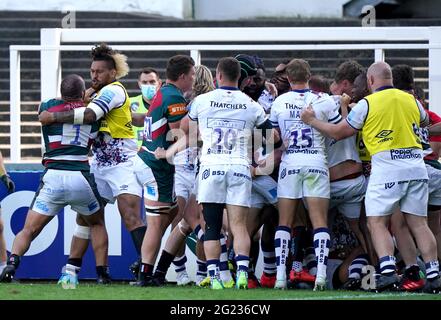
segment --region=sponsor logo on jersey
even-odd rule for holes
[[[156,190],[155,186],[148,186],[146,187],[147,193],[148,195],[156,197]]]
[[[93,211],[98,207],[98,203],[95,201],[91,203],[88,205],[88,207],[89,211]]]
[[[240,173],[235,172],[233,175],[233,176],[240,177],[244,178],[251,181],[251,177],[248,176],[248,175]]]
[[[288,170],[288,175],[292,175],[301,173],[300,172],[300,169],[290,169],[292,170]]]
[[[286,175],[286,168],[285,168],[281,171],[280,178],[283,179]]]
[[[395,160],[412,159],[418,159],[422,158],[422,155],[419,153],[415,153],[413,149],[391,149],[390,152],[391,156],[391,160]]]
[[[204,170],[202,174],[202,178],[203,180],[207,179],[210,175],[210,169],[205,169],[207,170]]]
[[[378,133],[375,137],[380,139],[382,139],[376,142],[378,143],[382,143],[388,141],[393,140],[393,137],[387,137],[394,131],[392,130],[382,130],[382,131]]]
[[[115,93],[113,91],[109,90],[104,90],[97,98],[97,100],[100,100],[108,104],[111,102],[115,95]]]
[[[49,209],[47,205],[41,200],[38,200],[36,201],[34,206],[38,209],[46,213],[50,212],[49,211]]]
[[[308,172],[311,173],[317,173],[323,175],[328,176],[328,172],[324,170],[316,169],[308,169]]]
[[[246,104],[235,104],[220,102],[214,101],[210,101],[210,107],[220,108],[227,109],[247,109],[247,108]]]
[[[319,153],[318,150],[301,149],[289,149],[285,151],[288,154],[298,153],[311,154],[317,154]]]
[[[395,182],[390,182],[392,183],[385,183],[385,189],[391,189],[395,184]]]
[[[300,107],[294,104],[286,103],[285,104],[285,108],[289,110],[296,110],[294,109],[302,110],[302,107]]]
[[[177,103],[168,106],[168,112],[171,116],[175,116],[184,115],[187,113],[187,107],[186,103]]]

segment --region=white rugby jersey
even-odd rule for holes
[[[325,145],[325,138],[319,131],[308,125],[302,122],[300,115],[303,109],[312,104],[317,119],[334,123],[340,122],[341,118],[340,114],[336,110],[335,103],[327,94],[312,92],[308,89],[303,90],[294,90],[286,93],[278,97],[274,102],[271,109],[270,120],[273,126],[280,128],[281,136],[285,145],[285,149],[282,155],[282,161],[285,165],[296,166],[314,166],[327,167],[327,163]]]
[[[348,160],[352,160],[356,162],[361,163],[358,151],[356,147],[356,134],[347,138],[337,141],[331,138],[327,137],[325,138],[327,150],[328,158],[328,163],[329,169],[343,162]],[[330,97],[334,100],[336,113],[337,111],[338,113],[341,106],[340,101],[341,96],[338,95],[334,95]]]
[[[202,165],[232,164],[247,165],[251,164],[252,139],[253,129],[265,122],[265,113],[262,107],[245,94],[238,89],[233,87],[222,87],[215,90],[199,96],[192,102],[188,115],[190,119],[198,121],[199,130],[203,144],[200,161]]]

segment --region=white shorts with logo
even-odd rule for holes
[[[46,216],[56,216],[65,206],[70,205],[73,210],[83,215],[90,215],[96,213],[101,207],[100,195],[98,193],[96,184],[93,175],[79,171],[75,171],[48,169],[42,176],[39,188],[37,191],[30,207],[34,211]]]
[[[198,183],[198,192],[197,199],[199,203],[222,203],[239,206],[250,207],[251,190],[252,186],[251,176],[249,167],[244,165],[201,165],[199,172]]]
[[[399,206],[402,212],[420,216],[427,216],[428,194],[428,180],[411,180],[409,181],[404,181],[379,184],[369,184],[367,188],[365,200],[366,214],[368,216],[384,216],[391,215],[395,209]]]
[[[441,206],[441,170],[435,168],[430,165],[426,164],[426,166],[429,178],[428,184],[429,192],[429,199],[428,201],[429,205],[440,206]]]
[[[95,176],[96,181],[100,195],[109,203],[114,203],[117,197],[122,194],[129,194],[141,197],[142,193],[142,188],[136,178],[133,167],[133,162],[136,157],[133,157],[126,162],[121,163],[114,166],[91,166],[91,171]]]
[[[330,198],[330,191],[329,172],[328,168],[316,167],[290,167],[280,164],[277,194],[278,198],[299,199],[306,197]]]
[[[272,177],[268,176],[258,176],[252,180],[251,206],[253,208],[261,208],[267,204],[275,205],[277,202],[277,183]]]
[[[194,194],[195,180],[195,170],[191,170],[187,169],[182,166],[175,166],[175,175],[174,177],[175,181],[174,186],[175,184],[175,193],[177,197],[181,197],[187,200],[190,198],[191,194]]]
[[[329,208],[331,209],[336,207],[340,213],[344,215],[347,219],[355,219],[359,218],[361,209],[362,202],[364,198],[366,191],[366,178],[362,175],[357,178],[332,182],[331,181],[330,187],[331,193],[330,204]]]

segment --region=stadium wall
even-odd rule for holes
[[[17,1],[15,0],[2,0],[0,3],[0,11],[4,10],[9,11],[87,11],[94,12],[98,11],[127,13],[134,12],[141,14],[155,14],[183,19],[192,17],[192,0],[151,0],[147,1],[139,0],[123,0],[119,1],[109,0],[101,0],[98,6],[97,2],[86,0],[65,1],[53,0],[38,1],[30,0]]]
[[[195,19],[208,20],[228,20],[270,17],[289,17],[296,18],[300,17],[307,18],[343,18],[343,5],[350,0],[338,0],[328,1],[316,0],[302,1],[298,0],[294,1],[278,0],[266,1],[268,0],[223,0],[221,3],[217,1],[194,0],[194,5]]]

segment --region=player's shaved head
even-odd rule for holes
[[[62,80],[60,89],[63,101],[64,100],[82,100],[83,96],[83,92],[85,91],[85,83],[82,77],[76,74],[72,74],[67,76]]]
[[[375,62],[368,68],[367,72],[367,76],[368,86],[372,92],[381,87],[386,86],[393,86],[393,82],[392,71],[390,65],[384,62]]]
[[[375,79],[384,80],[392,80],[392,71],[390,65],[385,62],[374,62],[368,69],[367,73],[368,77],[371,76],[375,77]]]

